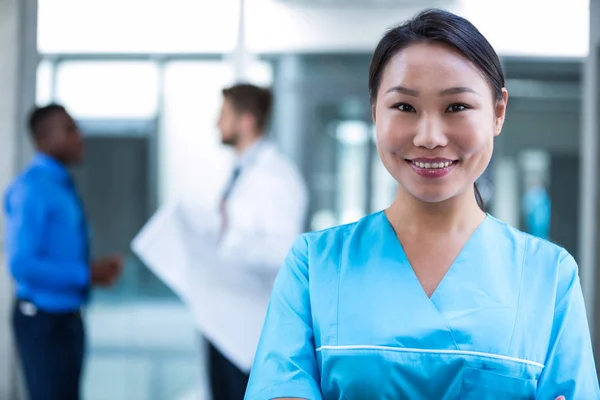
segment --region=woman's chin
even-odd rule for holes
[[[420,201],[427,203],[442,203],[454,197],[449,190],[444,190],[441,188],[434,188],[436,189],[420,190],[416,190],[408,191],[413,197]]]
[[[451,199],[451,197],[445,196],[424,195],[422,196],[415,196],[416,199],[425,203],[435,204],[438,203],[442,203],[450,199]]]

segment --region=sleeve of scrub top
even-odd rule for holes
[[[319,382],[319,375],[316,358],[309,292],[308,247],[304,237],[300,237],[294,244],[276,280],[254,363],[245,400],[261,400],[281,398],[297,398],[315,400],[322,400]]]
[[[572,256],[565,252],[561,259],[558,269],[558,284],[555,311],[549,351],[538,385],[537,399],[554,399],[562,394],[567,400],[586,399],[600,399],[600,393],[594,360],[586,312],[576,263]]]

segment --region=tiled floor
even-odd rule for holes
[[[193,326],[191,318],[181,304],[174,301],[145,301],[132,303],[93,305],[86,313],[88,353],[84,382],[84,400],[208,400],[202,352],[198,335]]]

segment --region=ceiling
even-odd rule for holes
[[[382,7],[388,8],[413,7],[427,8],[432,7],[446,7],[450,5],[455,4],[458,0],[277,0],[278,2],[305,6],[346,8],[349,7],[371,8]]]

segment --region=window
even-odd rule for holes
[[[107,61],[73,61],[59,64],[57,68],[56,85],[56,100],[64,105],[75,118],[153,118],[157,111],[158,75],[158,69],[155,63],[140,61],[115,62]]]

